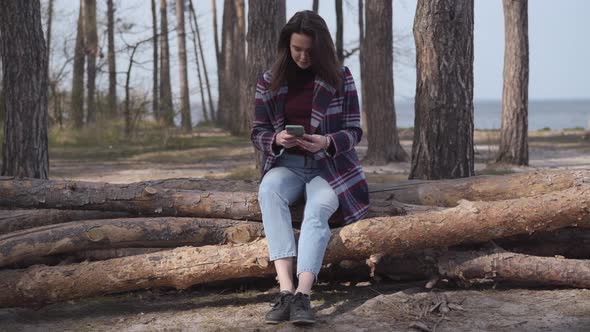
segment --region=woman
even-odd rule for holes
[[[295,14],[281,30],[278,46],[277,58],[271,70],[264,73],[257,82],[255,110],[251,139],[255,147],[264,153],[262,179],[259,190],[259,200],[270,260],[274,262],[280,286],[280,293],[272,309],[266,316],[266,323],[277,323],[288,320],[298,324],[315,323],[315,316],[310,306],[309,294],[319,272],[327,245],[331,235],[328,220],[336,212],[335,219],[340,226],[357,221],[366,214],[369,202],[367,184],[354,147],[361,139],[362,134],[357,94],[352,76],[347,67],[341,67],[335,53],[335,48],[325,21],[312,11],[302,11]],[[297,248],[292,227],[289,205],[303,197],[307,199]],[[300,138],[285,131],[285,125],[302,125],[306,133]],[[293,278],[293,257],[297,257],[297,274],[298,284],[296,288]]]

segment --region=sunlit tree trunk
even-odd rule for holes
[[[410,179],[437,179],[474,176],[474,161],[473,132],[474,128],[473,107],[473,0],[419,0],[413,29],[416,46],[417,79],[416,84],[414,137]]]
[[[172,98],[172,94],[170,78],[170,72],[168,34],[167,11],[167,0],[160,0],[160,17],[161,21],[160,46],[160,111],[161,119],[164,125],[172,127],[174,126],[174,112]]]
[[[82,128],[84,121],[84,79],[85,57],[85,31],[84,27],[85,13],[85,0],[80,0],[80,5],[79,14],[77,22],[77,27],[73,68],[72,88],[71,95],[70,116],[72,120],[74,128]]]
[[[192,125],[190,109],[190,103],[188,83],[186,48],[186,42],[184,5],[184,1],[180,0],[176,0],[177,37],[179,65],[179,82],[181,103],[181,107],[180,111],[181,115],[181,126],[185,132],[190,132],[192,129]]]
[[[2,107],[5,111],[4,134],[2,150],[2,160],[1,175],[19,177],[47,178],[49,173],[48,140],[47,96],[48,92],[47,52],[41,20],[40,2],[36,0],[29,1],[3,1],[0,13],[0,57],[2,61],[2,78],[3,86]]]
[[[528,92],[529,70],[528,31],[528,0],[503,0],[504,11],[505,45],[503,81],[502,114],[502,125],[499,152],[496,162],[501,162],[518,165],[528,165],[529,158],[528,153]]]
[[[107,0],[107,18],[108,22],[107,24],[108,46],[108,60],[109,80],[108,103],[108,109],[107,113],[112,117],[118,114],[117,109],[117,95],[116,86],[117,82],[116,67],[115,48],[114,33],[114,29],[115,23],[114,16],[115,8],[114,10],[113,0]]]
[[[221,72],[219,78],[219,104],[217,113],[217,120],[220,125],[226,128],[230,125],[232,108],[235,104],[233,95],[235,94],[237,85],[232,88],[232,84],[237,81],[232,76],[234,72],[234,65],[233,56],[235,52],[235,44],[234,40],[236,35],[237,25],[237,20],[236,5],[235,1],[229,0],[225,0],[224,3],[222,28],[221,63]]]
[[[96,123],[96,114],[97,110],[96,103],[96,59],[98,52],[98,41],[96,19],[96,0],[86,0],[86,20],[85,18],[86,40],[85,49],[87,60],[87,124]]]
[[[362,82],[364,95],[363,99],[366,109],[368,149],[363,162],[371,164],[385,164],[391,161],[402,161],[407,160],[408,156],[401,146],[396,126],[396,118],[394,104],[393,65],[392,2],[388,0],[367,1],[365,6],[366,14],[366,34],[363,39],[364,48],[362,58],[363,64],[361,69],[364,73],[362,77],[368,79]]]

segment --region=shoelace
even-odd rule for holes
[[[281,294],[275,299],[273,304],[271,304],[271,305],[273,309],[276,308],[283,306],[287,297],[292,295],[290,294],[284,293],[286,294]]]
[[[302,293],[297,293],[299,294],[295,295],[292,301],[292,302],[295,306],[296,309],[310,310],[310,303],[307,299]]]

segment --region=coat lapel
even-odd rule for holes
[[[336,89],[329,84],[323,80],[317,75],[314,82],[314,87],[312,105],[312,109],[310,127],[310,133],[314,133],[324,117],[330,103],[336,91]]]

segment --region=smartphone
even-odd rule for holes
[[[301,137],[304,135],[305,131],[304,127],[301,125],[286,125],[286,127],[285,128],[288,134],[293,135],[297,137]]]

